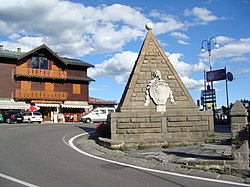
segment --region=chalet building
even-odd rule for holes
[[[45,121],[53,120],[53,116],[56,115],[64,119],[65,115],[73,115],[75,116],[74,120],[78,120],[76,116],[84,112],[88,111],[90,107],[88,102],[89,98],[89,83],[94,80],[87,76],[87,69],[95,66],[80,60],[60,57],[47,46],[44,44],[28,52],[22,52],[20,48],[14,51],[5,50],[1,44],[0,47],[0,110],[14,109],[23,110],[27,110],[32,104],[40,108],[39,110],[43,115]]]

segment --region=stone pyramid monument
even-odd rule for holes
[[[135,64],[131,73],[118,107],[117,113],[111,114],[109,121],[111,128],[111,138],[112,146],[137,146],[143,144],[150,146],[156,145],[185,144],[191,144],[199,142],[204,142],[213,132],[213,117],[211,111],[200,111],[171,63],[152,32],[153,27],[152,23],[148,23],[146,27],[148,31]]]

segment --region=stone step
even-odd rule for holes
[[[226,144],[231,143],[231,133],[217,133],[215,132],[213,136],[210,137],[210,141],[212,142],[219,143],[224,143]]]

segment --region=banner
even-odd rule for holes
[[[207,83],[208,82],[223,80],[226,80],[226,69],[224,68],[225,69],[220,69],[212,71],[210,71],[206,72]]]

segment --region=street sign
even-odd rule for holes
[[[214,104],[215,107],[216,105],[216,94],[215,89],[211,90],[201,90],[201,103],[203,106],[207,106],[207,108],[210,107],[208,108],[213,108],[209,106],[212,106]]]
[[[212,71],[210,71],[206,72],[207,83],[208,82],[223,80],[226,80],[226,68],[222,69],[220,69]]]
[[[231,82],[231,80],[232,82],[234,78],[232,73],[230,72],[229,71],[226,75],[227,80]]]

